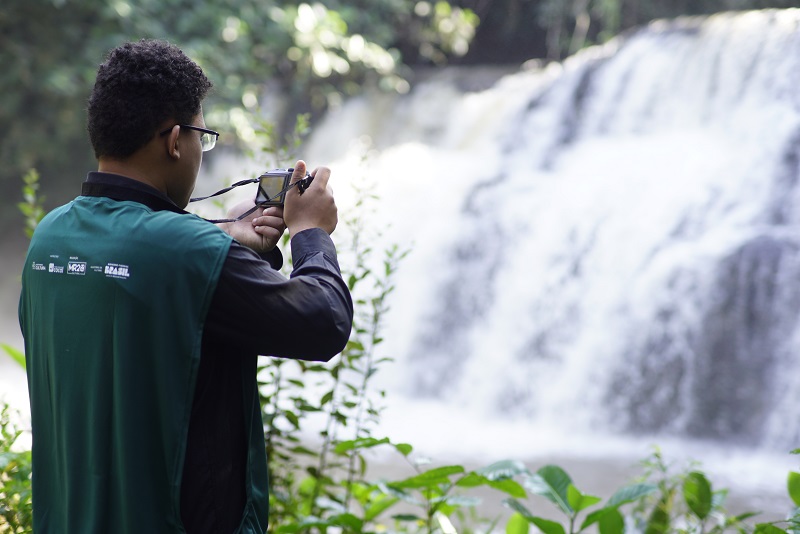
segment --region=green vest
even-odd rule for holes
[[[25,342],[33,434],[33,471],[34,525],[36,533],[184,533],[180,515],[181,480],[193,395],[200,358],[203,325],[232,239],[221,230],[193,215],[153,210],[139,203],[84,196],[51,212],[40,224],[30,244],[23,273],[19,315]],[[250,426],[247,504],[238,533],[261,533],[266,530],[268,506],[266,456],[255,376],[243,376],[243,409]]]

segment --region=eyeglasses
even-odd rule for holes
[[[214,148],[219,135],[219,133],[215,131],[190,125],[179,124],[180,128],[185,128],[201,132],[200,138],[202,151],[205,152],[209,151]],[[172,129],[175,126],[168,128],[159,133],[160,136],[167,135]]]

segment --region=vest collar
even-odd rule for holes
[[[152,187],[139,181],[121,175],[104,172],[90,172],[82,186],[81,195],[95,197],[105,197],[119,201],[133,201],[144,205],[155,211],[170,211],[183,214],[189,213],[179,207],[163,193]]]

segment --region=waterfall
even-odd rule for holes
[[[519,69],[480,89],[470,88],[457,68],[433,75],[403,96],[371,95],[349,101],[326,117],[306,146],[309,162],[331,165],[341,215],[348,211],[347,180],[366,171],[381,199],[371,224],[384,230],[382,240],[411,250],[396,276],[384,350],[398,361],[389,383],[395,393],[494,420],[507,418],[544,428],[635,436],[677,437],[782,452],[800,446],[800,187],[800,10],[766,10],[662,21],[545,68]]]

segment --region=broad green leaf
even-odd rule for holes
[[[566,534],[563,526],[557,522],[538,517],[533,517],[530,521],[534,524],[545,534]]]
[[[712,495],[711,486],[704,474],[696,471],[688,474],[683,485],[683,493],[685,501],[688,507],[698,518],[702,520],[706,518],[712,509]]]
[[[535,494],[543,496],[555,503],[565,514],[570,515],[574,512],[569,505],[567,495],[567,489],[572,481],[568,474],[560,467],[553,465],[549,465],[541,468],[533,475],[526,480],[525,486]]]
[[[382,495],[372,500],[371,500],[365,508],[364,521],[371,521],[398,502],[400,500],[396,497],[386,495]]]
[[[607,513],[602,515],[598,523],[598,529],[600,534],[624,534],[625,530],[625,523],[622,514],[616,509],[609,509]]]
[[[573,484],[569,484],[567,491],[567,497],[569,506],[576,512],[579,512],[601,501],[601,498],[594,496],[582,494]]]
[[[330,524],[332,525],[346,527],[361,533],[364,525],[363,521],[354,515],[349,513],[342,513],[334,516],[330,518]]]
[[[26,369],[26,365],[25,356],[23,352],[14,348],[9,345],[0,342],[0,347],[19,365],[24,369]]]
[[[409,444],[405,443],[400,443],[398,444],[394,444],[396,450],[405,456],[407,456],[413,451],[413,447]]]
[[[796,506],[800,506],[800,473],[796,472],[789,472],[787,484],[788,490],[789,495],[792,500]]]
[[[529,472],[528,470],[522,462],[514,460],[502,460],[504,461],[499,461],[477,470],[475,472],[491,480],[496,480],[514,477],[515,476]]]
[[[470,472],[460,479],[458,481],[455,486],[469,488],[476,487],[489,484],[489,480],[485,477],[475,472]]]
[[[309,476],[302,480],[298,487],[298,494],[305,496],[309,496],[313,494],[317,485],[317,477]]]
[[[653,484],[638,483],[621,488],[610,498],[606,504],[607,508],[620,506],[637,500],[654,492],[659,488]]]
[[[645,534],[665,534],[670,532],[673,491],[668,491],[661,497],[649,516],[645,530]]]
[[[449,483],[451,475],[464,473],[465,467],[458,465],[446,466],[432,469],[410,478],[397,482],[388,483],[389,486],[397,488],[420,488],[429,487],[440,484]]]
[[[355,449],[362,449],[374,447],[381,444],[390,443],[388,438],[379,439],[370,437],[368,438],[362,438],[354,440],[343,441],[337,444],[334,451],[337,455]]]
[[[529,534],[529,526],[530,524],[526,518],[521,514],[515,511],[510,517],[506,524],[506,528],[505,530],[506,534]]]
[[[521,484],[511,479],[503,479],[501,480],[491,480],[487,483],[492,488],[503,492],[513,497],[520,498],[526,498],[527,494]]]
[[[616,508],[610,507],[605,507],[598,510],[594,511],[587,515],[582,524],[579,531],[583,531],[589,526],[600,521],[605,515],[611,512],[616,510]]]
[[[761,523],[756,525],[754,532],[754,534],[787,534],[786,531],[770,523]]]

